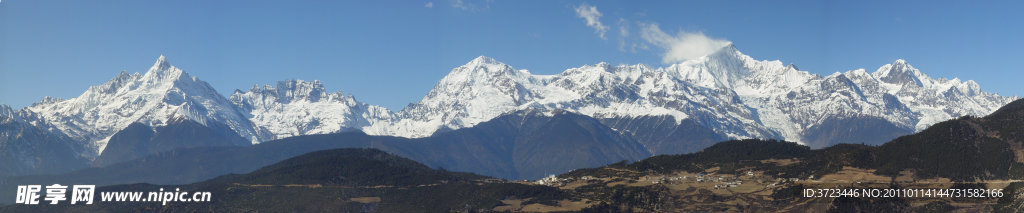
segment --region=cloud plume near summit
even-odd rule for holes
[[[675,36],[669,34],[661,30],[657,23],[646,23],[641,25],[641,37],[647,42],[653,45],[660,47],[666,51],[662,55],[662,63],[669,64],[676,63],[710,54],[732,43],[728,40],[711,38],[707,36],[702,32],[689,32],[680,30]]]
[[[657,22],[636,22],[639,32],[639,39],[636,35],[631,37],[630,21],[620,17],[618,22],[619,40],[619,50],[635,53],[638,50],[649,50],[648,46],[657,46],[664,50],[661,54],[663,64],[671,64],[676,63],[710,54],[722,48],[731,44],[733,42],[723,39],[711,38],[707,36],[702,32],[692,32],[681,30],[675,35],[667,33],[660,28]],[[574,11],[577,17],[583,19],[587,26],[594,29],[599,38],[607,40],[606,33],[610,30],[609,26],[603,24],[599,19],[604,15],[594,6],[584,3],[575,7]]]

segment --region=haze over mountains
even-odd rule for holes
[[[186,132],[199,139],[213,136],[222,142],[210,146],[246,145],[303,135],[359,131],[372,135],[424,138],[459,129],[469,128],[504,115],[554,116],[567,112],[595,119],[597,123],[588,123],[574,118],[574,123],[586,130],[575,136],[608,145],[586,154],[596,156],[614,147],[640,147],[639,151],[630,149],[614,155],[620,160],[640,159],[636,155],[692,153],[722,140],[743,138],[782,139],[799,142],[817,148],[843,142],[877,144],[918,131],[938,122],[963,116],[984,116],[1015,99],[985,92],[973,81],[929,77],[903,60],[897,60],[870,73],[862,69],[822,76],[806,72],[778,61],[757,61],[730,45],[709,55],[666,67],[652,68],[645,65],[612,65],[604,63],[573,68],[556,75],[535,75],[483,56],[452,70],[421,100],[397,112],[356,100],[353,95],[327,92],[320,81],[289,80],[244,91],[237,90],[229,97],[222,96],[208,84],[171,65],[162,55],[145,74],[122,72],[106,83],[91,87],[79,97],[63,100],[49,97],[24,109],[0,108],[0,121],[11,128],[0,129],[0,146],[17,148],[1,149],[0,158],[13,165],[4,168],[4,176],[56,172],[43,169],[42,162],[28,159],[61,159],[81,164],[108,165],[178,148],[197,147],[205,144],[186,144],[169,131]],[[541,141],[535,134],[509,140],[528,138]],[[116,152],[107,153],[112,144],[119,144]],[[525,153],[543,148],[534,147]]]

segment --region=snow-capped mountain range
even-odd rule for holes
[[[778,61],[759,61],[743,54],[731,45],[709,55],[662,68],[651,68],[644,65],[624,65],[614,66],[604,63],[569,69],[557,75],[534,75],[482,56],[454,69],[435,86],[426,97],[397,113],[394,122],[382,122],[362,129],[370,134],[412,137],[425,137],[438,130],[465,128],[510,111],[532,108],[568,110],[601,119],[626,118],[656,115],[672,116],[679,124],[687,118],[730,138],[774,138],[804,142],[808,130],[831,120],[857,118],[881,119],[896,127],[910,130],[906,134],[921,130],[935,123],[966,115],[983,116],[1016,99],[982,91],[974,81],[962,81],[958,79],[930,78],[901,59],[868,73],[862,69],[822,76],[802,71]],[[859,141],[835,141],[830,143]]]
[[[421,100],[397,112],[358,101],[350,94],[326,92],[320,81],[288,80],[243,91],[237,90],[227,99],[208,84],[169,64],[163,56],[144,74],[122,72],[106,83],[92,87],[78,97],[65,100],[50,98],[20,110],[36,115],[37,119],[24,121],[88,144],[91,151],[82,156],[94,156],[102,151],[113,134],[133,123],[141,123],[157,128],[174,119],[188,119],[207,126],[221,126],[254,143],[300,135],[331,133],[358,130],[371,134],[417,138],[430,136],[437,132],[469,127],[511,112],[530,109],[571,111],[609,122],[649,122],[651,116],[666,116],[673,125],[696,124],[724,138],[774,138],[800,142],[818,147],[851,139],[833,136],[826,128],[856,119],[880,122],[907,133],[920,130],[941,121],[967,115],[983,116],[1016,99],[982,91],[976,82],[956,79],[931,78],[902,60],[885,65],[870,73],[862,69],[823,76],[809,73],[778,61],[760,61],[743,54],[731,44],[712,54],[665,67],[654,68],[643,65],[613,65],[602,63],[569,69],[554,75],[535,75],[526,70],[518,70],[494,59],[482,56],[452,70]],[[676,150],[657,150],[652,141],[642,142],[651,153],[669,153]],[[626,135],[635,135],[646,124],[617,130]]]
[[[260,127],[256,126],[228,100],[218,93],[208,84],[169,64],[162,54],[150,69],[144,74],[122,72],[104,84],[91,87],[79,97],[64,100],[47,97],[41,102],[32,105],[24,109],[40,114],[46,122],[53,125],[63,133],[76,140],[87,141],[96,153],[102,152],[111,136],[133,123],[141,123],[154,127],[166,125],[170,120],[182,118],[194,121],[204,125],[221,124],[225,125],[242,137],[257,143],[266,138],[261,138]]]

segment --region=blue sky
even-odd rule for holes
[[[901,57],[931,76],[974,80],[985,90],[1006,95],[1024,95],[1024,88],[1017,84],[1024,76],[1020,64],[1024,42],[1022,3],[1006,1],[996,4],[976,2],[896,1],[703,1],[695,2],[673,1],[344,1],[68,1],[0,0],[0,103],[20,108],[49,96],[68,98],[78,96],[90,86],[103,83],[122,70],[142,73],[163,53],[171,63],[212,84],[221,94],[287,79],[322,80],[329,90],[354,94],[361,101],[397,110],[421,98],[450,70],[482,54],[537,74],[556,74],[568,68],[601,62],[664,66],[667,52],[648,36],[654,27],[667,36],[702,35],[715,41],[730,41],[745,53],[759,60],[780,60],[819,75],[865,67],[870,72]],[[588,16],[578,14],[580,7]],[[589,26],[586,17],[593,18]]]

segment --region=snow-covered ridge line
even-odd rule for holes
[[[266,138],[277,139],[300,135],[317,134],[324,134],[358,129],[392,117],[392,112],[382,107],[366,104],[358,101],[351,95],[347,95],[342,92],[327,93],[320,81],[287,80],[278,82],[276,86],[266,85],[261,88],[256,86],[249,90],[244,92],[237,90],[230,96],[230,100],[241,111],[248,115],[251,122],[255,125],[268,131]]]
[[[36,123],[44,123],[76,140],[89,142],[96,152],[101,152],[111,135],[135,122],[157,127],[176,119],[188,119],[207,126],[223,126],[254,143],[294,136],[360,130],[369,134],[408,137],[428,137],[436,132],[470,127],[509,112],[528,109],[565,110],[601,119],[637,118],[647,116],[671,116],[677,124],[690,120],[719,134],[734,138],[776,138],[802,142],[807,131],[831,119],[875,117],[901,128],[920,130],[937,122],[966,115],[983,116],[1016,99],[982,91],[976,82],[931,78],[901,59],[869,73],[862,69],[822,76],[803,71],[779,61],[757,61],[730,45],[712,54],[664,67],[651,68],[643,64],[614,66],[604,62],[570,69],[556,75],[536,75],[482,55],[453,69],[422,99],[397,112],[358,101],[353,95],[340,92],[328,92],[320,81],[286,80],[273,85],[255,86],[247,91],[235,90],[228,99],[219,94],[208,84],[171,65],[162,55],[145,74],[122,72],[104,84],[91,87],[81,96],[65,100],[49,98],[24,109],[39,115]]]

